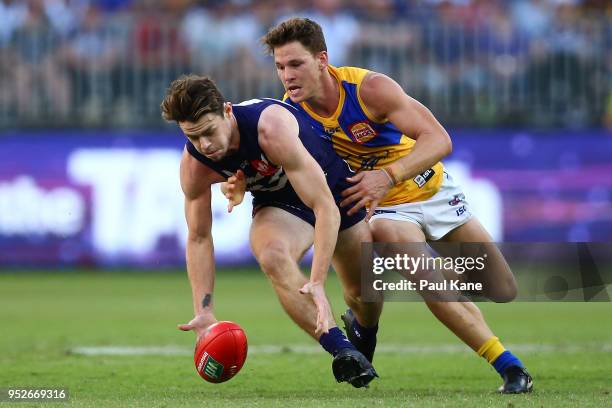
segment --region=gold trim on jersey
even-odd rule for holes
[[[312,110],[309,105],[305,102],[301,102],[300,104],[305,111],[312,117],[319,122],[326,128],[331,127],[338,126],[338,119],[343,108],[346,96],[346,93],[339,79],[330,69],[330,73],[335,77],[338,84],[339,94],[339,102],[334,112],[331,116],[327,117],[321,116]]]

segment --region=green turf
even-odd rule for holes
[[[507,344],[539,344],[579,347],[565,352],[525,352],[520,354],[535,379],[535,392],[530,395],[502,396],[494,392],[501,379],[482,359],[469,352],[430,354],[378,353],[375,363],[381,377],[367,390],[356,390],[348,385],[334,383],[330,368],[330,358],[325,354],[251,354],[241,374],[221,386],[206,383],[197,376],[190,356],[85,356],[69,354],[68,350],[77,346],[130,345],[134,346],[193,345],[194,335],[176,330],[176,324],[191,319],[191,303],[188,282],[183,273],[136,272],[127,274],[91,272],[0,273],[0,387],[19,386],[64,386],[70,389],[70,406],[87,407],[203,407],[367,407],[412,406],[578,407],[611,405],[612,378],[612,323],[612,303],[516,303],[503,305],[481,304],[481,308],[497,335]],[[315,344],[294,326],[281,310],[269,285],[260,272],[219,270],[217,275],[216,314],[219,319],[236,321],[245,328],[251,345]],[[433,318],[422,304],[391,302],[385,306],[378,344],[433,345],[459,344],[457,340]],[[332,277],[328,286],[337,315],[343,310],[338,282]],[[20,407],[50,405],[22,403]]]

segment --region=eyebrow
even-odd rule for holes
[[[286,65],[294,63],[301,63],[305,60],[302,58],[295,58],[286,62],[284,65]],[[279,62],[275,62],[276,65],[283,65]]]
[[[189,138],[194,138],[199,136],[200,135],[204,135],[208,133],[216,125],[210,125],[206,124],[204,128],[195,133],[190,133],[184,132],[185,135]]]

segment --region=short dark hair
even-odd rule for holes
[[[267,50],[270,54],[274,54],[274,49],[289,43],[296,41],[303,45],[309,51],[314,55],[322,51],[327,51],[327,47],[321,26],[314,21],[307,18],[291,18],[270,29],[267,34],[261,38],[261,42],[266,46]]]
[[[180,122],[185,121],[196,122],[203,116],[209,113],[214,113],[222,116],[225,99],[217,87],[213,80],[206,76],[200,76],[191,74],[182,76],[172,82],[167,90],[166,95],[160,106],[163,118],[168,121],[173,121]]]

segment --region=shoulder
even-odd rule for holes
[[[360,95],[362,99],[366,100],[386,95],[390,91],[394,93],[399,91],[403,93],[403,91],[399,84],[388,76],[381,73],[370,71],[364,78],[360,87]]]
[[[364,77],[359,89],[359,96],[367,108],[378,120],[386,120],[386,115],[405,93],[399,84],[388,76],[375,72],[371,71]]]
[[[293,113],[289,111],[289,108],[277,104],[273,104],[265,108],[261,115],[258,127],[258,141],[262,150],[270,160],[278,165],[283,165],[286,161],[294,152],[299,139],[300,126],[297,120]]]
[[[258,129],[260,136],[269,137],[273,137],[281,132],[280,131],[298,124],[294,114],[289,110],[294,108],[277,104],[271,104],[262,111],[258,124]]]

